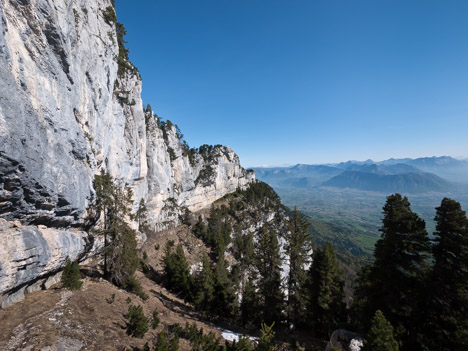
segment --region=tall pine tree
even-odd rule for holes
[[[195,281],[195,288],[196,292],[195,296],[194,301],[195,306],[200,310],[209,311],[211,307],[214,296],[214,279],[210,261],[208,257],[204,255],[202,262],[202,271],[196,276]]]
[[[420,340],[420,329],[422,324],[421,303],[424,298],[424,284],[428,269],[427,263],[430,247],[424,221],[415,213],[411,211],[410,204],[407,198],[397,194],[388,196],[383,211],[383,225],[381,229],[382,235],[376,244],[374,253],[375,261],[370,267],[365,268],[365,274],[361,273],[359,285],[356,291],[356,299],[362,308],[361,313],[361,319],[369,322],[375,310],[381,310],[395,328],[396,336],[401,343],[403,350],[416,350],[421,349]]]
[[[443,351],[456,350],[468,350],[468,223],[466,212],[462,210],[459,203],[445,197],[441,203],[440,207],[436,208],[436,220],[435,244],[433,248],[434,267],[430,282],[431,286],[430,293],[430,304],[427,309],[431,314],[426,334],[430,341],[429,348]]]
[[[344,301],[344,275],[343,271],[340,267],[332,244],[328,243],[324,247],[316,250],[313,255],[313,261],[309,273],[309,298],[307,314],[307,321],[318,335],[329,337],[333,331],[335,329],[346,322],[346,307]]]
[[[138,265],[139,261],[137,251],[137,246],[135,236],[135,231],[129,227],[125,220],[134,218],[131,212],[133,203],[132,197],[133,197],[132,191],[128,185],[116,180],[107,172],[102,169],[100,175],[95,175],[94,184],[96,192],[96,200],[97,212],[101,217],[101,228],[96,232],[104,236],[104,275],[117,285],[125,287],[134,282],[133,275]]]
[[[213,302],[211,306],[211,311],[216,315],[225,317],[229,318],[232,317],[236,308],[235,304],[236,302],[234,289],[232,280],[227,269],[226,263],[223,257],[218,260],[214,273],[214,295]]]
[[[242,299],[240,307],[241,321],[242,325],[249,327],[256,327],[260,322],[258,319],[258,296],[255,287],[253,279],[249,278],[243,290],[242,295]]]
[[[256,267],[259,273],[258,290],[260,297],[260,305],[263,322],[270,324],[275,322],[278,324],[283,321],[284,298],[284,294],[282,290],[281,263],[280,249],[276,235],[273,231],[269,231],[266,227],[263,227],[256,247]]]
[[[287,240],[287,253],[289,257],[290,267],[287,283],[288,289],[288,296],[287,307],[288,321],[289,325],[295,327],[305,322],[305,316],[307,297],[305,286],[307,279],[307,273],[306,269],[309,267],[310,261],[311,244],[308,234],[308,224],[297,208],[294,208],[288,225],[289,233]]]
[[[174,244],[172,240],[166,243],[165,256],[163,260],[164,268],[164,277],[167,288],[172,291],[186,298],[191,299],[192,287],[192,280],[189,269],[182,246],[179,244],[176,248],[175,252],[173,252],[173,248]]]

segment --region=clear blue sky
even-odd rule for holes
[[[206,143],[229,145],[238,153],[244,166],[275,165],[302,163],[321,163],[370,158],[380,160],[392,157],[412,157],[440,155],[468,156],[468,1],[392,0],[116,0],[118,20],[126,25],[131,60],[139,68],[143,78],[143,99],[145,104],[150,103],[157,114],[179,125],[191,147]]]

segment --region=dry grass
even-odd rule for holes
[[[136,347],[142,348],[147,340],[151,344],[163,327],[178,323],[183,326],[186,322],[193,323],[207,331],[213,331],[219,333],[213,326],[199,321],[197,313],[188,305],[138,272],[138,277],[149,298],[145,301],[135,295],[119,289],[105,281],[97,281],[85,280],[82,290],[72,292],[58,288],[33,293],[27,296],[25,300],[5,309],[0,311],[1,326],[0,331],[0,350],[38,350],[46,346],[56,347],[59,342],[67,341],[70,345],[68,349],[72,350],[75,344],[77,350],[121,350]],[[130,304],[142,306],[145,314],[150,319],[154,310],[158,311],[161,324],[155,331],[150,328],[143,339],[132,338],[126,334],[126,320],[125,315]],[[189,350],[189,345],[185,342],[181,341],[180,350]],[[115,294],[114,302],[110,303],[113,294]]]

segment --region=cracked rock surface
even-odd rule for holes
[[[44,275],[59,269],[68,255],[72,258],[86,254],[86,231],[95,218],[92,208],[95,200],[93,185],[94,175],[104,169],[133,188],[135,212],[141,199],[145,200],[152,230],[161,230],[177,224],[185,209],[195,211],[208,206],[217,199],[253,181],[256,175],[244,170],[237,155],[229,147],[220,145],[189,158],[174,125],[163,130],[159,118],[150,110],[145,110],[141,99],[142,81],[135,68],[119,74],[116,59],[119,51],[114,23],[105,20],[103,12],[111,4],[111,0],[0,0],[0,217],[10,222],[0,227],[0,294],[17,293],[10,300],[20,297],[28,282],[35,283]],[[14,221],[20,221],[24,227],[13,228]]]

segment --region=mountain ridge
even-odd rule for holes
[[[379,162],[375,162],[371,160],[361,161],[349,161],[332,164],[310,165],[302,164],[286,167],[255,168],[258,178],[276,186],[288,186],[302,188],[306,187],[329,186],[347,187],[356,189],[386,192],[396,192],[400,191],[412,193],[436,191],[437,192],[458,191],[461,184],[468,183],[468,162],[464,160],[458,160],[449,156],[431,157],[413,159],[390,159]],[[364,174],[386,175],[395,177],[365,177]],[[376,185],[366,184],[372,182],[380,182],[380,187]],[[354,171],[359,173],[345,173]],[[356,179],[359,175],[361,180]],[[345,185],[345,177],[347,180]]]
[[[176,125],[157,116],[150,107],[143,108],[141,76],[129,60],[123,37],[126,29],[117,21],[113,0],[81,1],[40,0],[34,1],[11,0],[2,2],[0,14],[0,218],[7,221],[1,223],[0,262],[0,304],[5,306],[22,298],[28,286],[57,273],[64,264],[67,256],[72,260],[85,259],[93,252],[93,243],[98,244],[89,227],[99,223],[99,214],[95,209],[94,176],[104,170],[114,178],[129,185],[133,194],[132,211],[136,212],[143,201],[148,212],[148,224],[152,230],[161,230],[178,224],[186,211],[196,211],[210,205],[216,200],[255,181],[255,173],[244,170],[237,155],[230,147],[218,145],[189,148]],[[60,240],[70,233],[77,242],[73,250],[69,241]],[[138,229],[137,221],[129,217],[128,222],[134,229]],[[146,237],[138,233],[140,244]]]

